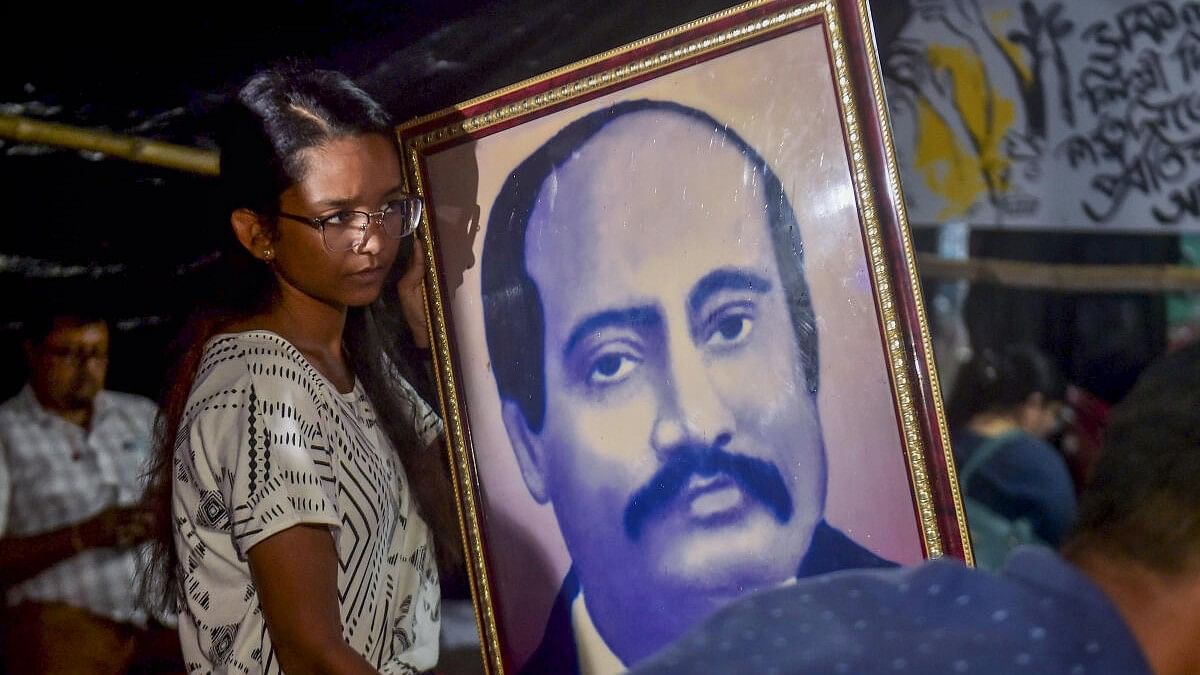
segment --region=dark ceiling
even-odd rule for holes
[[[736,4],[733,0],[683,0],[679,1],[603,0],[293,0],[289,2],[85,4],[73,7],[34,0],[5,7],[2,48],[5,67],[0,78],[0,113],[211,149],[208,121],[230,90],[257,69],[282,59],[299,59],[345,71],[385,104],[398,121],[433,111]],[[0,246],[0,363],[15,363],[16,331],[32,309],[59,298],[80,298],[114,318],[127,354],[157,354],[186,310],[191,272],[213,249],[214,234],[224,219],[210,208],[214,180],[208,177],[72,150],[0,140],[0,182],[6,214]],[[116,384],[147,392],[156,386],[154,372],[122,370],[116,360]],[[5,368],[0,391],[19,381],[19,368]]]
[[[0,112],[198,147],[211,147],[207,121],[229,90],[258,68],[283,58],[300,58],[345,71],[378,97],[399,121],[437,109],[729,6],[730,0],[690,0],[683,2],[496,0],[413,0],[409,2],[298,0],[294,2],[173,5],[158,3],[116,9],[108,2],[70,11],[53,3],[25,3],[5,10],[12,19],[3,46],[6,66],[0,85]],[[172,282],[209,251],[213,214],[207,212],[212,179],[78,151],[0,141],[2,181],[9,218],[0,250],[0,291],[8,297],[0,322],[14,328],[27,306],[64,287],[91,294],[118,316],[133,321],[177,314]]]

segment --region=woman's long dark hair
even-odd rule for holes
[[[977,415],[984,413],[1010,413],[1026,402],[1032,394],[1040,393],[1046,401],[1063,400],[1066,394],[1066,382],[1057,366],[1045,352],[1030,343],[1007,346],[999,353],[989,350],[980,351],[969,361],[961,366],[955,382],[954,390],[946,406],[948,422],[952,430],[962,429]]]
[[[143,591],[150,605],[172,606],[177,595],[178,561],[173,538],[172,489],[176,440],[205,343],[229,323],[267,310],[277,296],[276,280],[269,267],[249,254],[235,237],[228,218],[234,210],[246,208],[271,220],[278,215],[280,195],[305,176],[301,153],[333,139],[378,133],[396,142],[393,124],[384,109],[347,77],[337,72],[284,67],[261,72],[250,79],[223,113],[219,130],[222,233],[220,252],[198,285],[206,292],[172,347],[177,357],[161,401],[147,496],[157,517],[154,555]],[[445,572],[456,566],[461,554],[445,451],[423,447],[411,422],[400,413],[408,409],[406,396],[388,372],[393,367],[411,383],[419,380],[411,366],[412,336],[383,317],[399,312],[392,282],[376,302],[348,310],[344,339],[349,366],[371,400],[379,421],[400,457],[418,505],[433,534],[440,564]],[[388,278],[394,283],[399,269]]]

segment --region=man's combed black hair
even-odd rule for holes
[[[544,312],[538,289],[527,271],[525,253],[527,227],[545,181],[608,124],[623,116],[644,111],[664,112],[687,118],[713,130],[738,149],[762,179],[763,193],[774,251],[802,358],[810,391],[814,396],[818,387],[818,357],[816,328],[810,295],[803,271],[803,245],[796,217],[779,180],[765,160],[734,131],[702,111],[673,102],[641,99],[620,102],[569,123],[523,161],[509,176],[501,188],[488,218],[481,262],[481,284],[487,344],[501,399],[518,403],[531,430],[541,432],[546,406],[544,375]]]

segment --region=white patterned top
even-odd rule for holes
[[[430,533],[416,506],[399,459],[384,434],[359,383],[351,393],[342,395],[288,341],[265,330],[215,336],[206,347],[181,425],[175,455],[174,499],[175,541],[180,561],[181,605],[178,625],[188,672],[280,673],[246,558],[247,550],[270,536],[301,523],[329,525],[335,537],[339,561],[338,586],[344,636],[352,648],[385,673],[410,673],[433,668],[438,658],[440,592]],[[423,440],[430,444],[441,431],[441,421],[404,380],[397,377],[413,404],[409,413]]]
[[[19,394],[0,405],[0,536],[26,537],[45,533],[82,522],[110,507],[136,505],[143,497],[145,472],[157,407],[142,396],[102,390],[95,399],[90,429],[85,429],[44,409],[28,384]],[[128,548],[96,548],[83,551],[8,589],[7,601],[11,606],[26,600],[64,603],[121,622],[144,625],[148,616],[137,604],[136,579],[146,547]]]

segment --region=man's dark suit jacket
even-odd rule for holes
[[[567,674],[578,673],[578,659],[570,615],[571,605],[581,590],[573,567],[567,575],[552,607],[542,639],[536,651],[519,671],[520,675]],[[811,545],[797,571],[797,577],[801,578],[844,569],[896,567],[895,563],[883,559],[856,543],[840,531],[821,521],[815,528]]]

